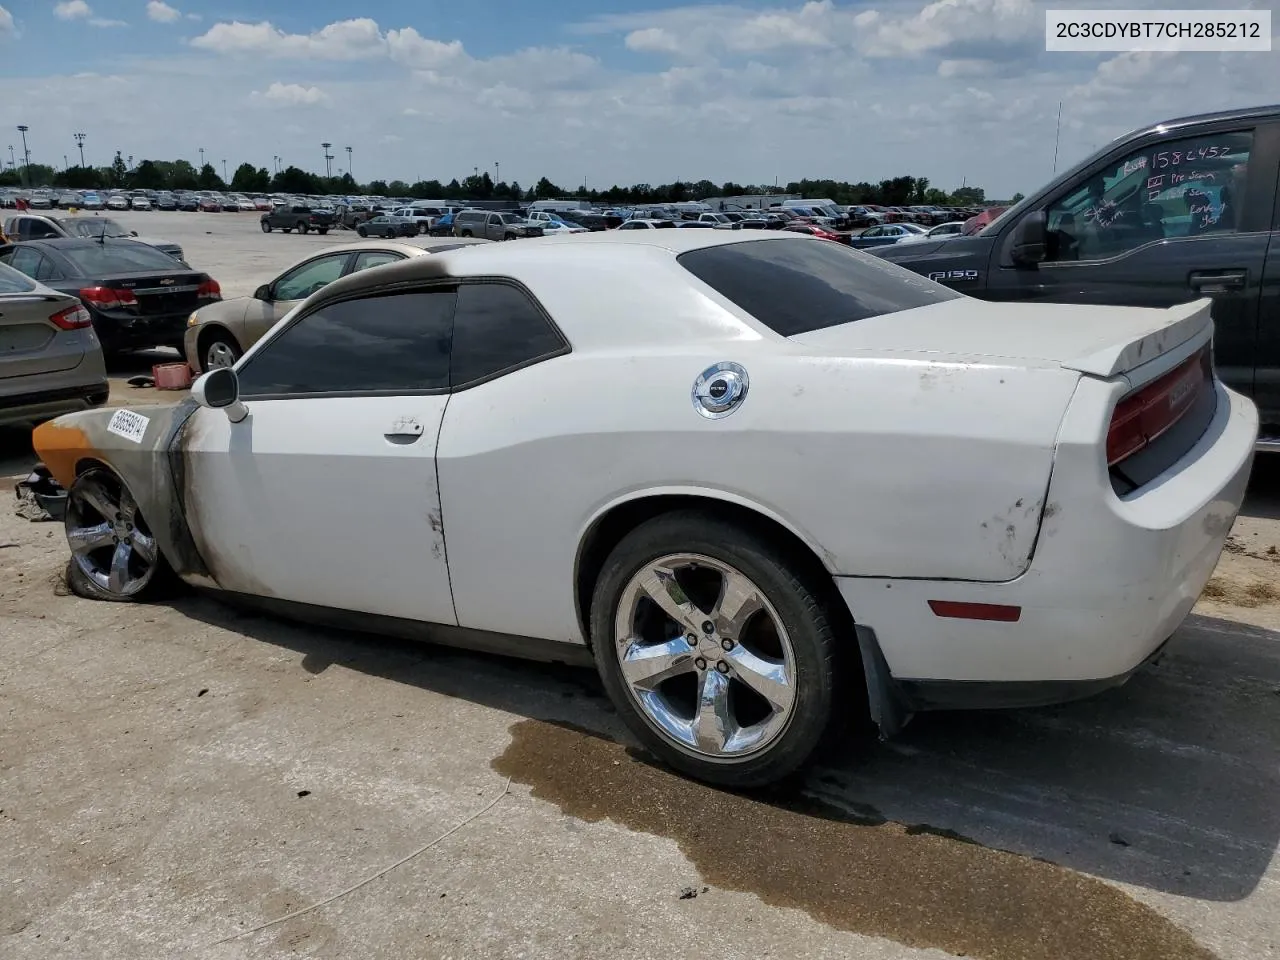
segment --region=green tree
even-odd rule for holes
[[[207,190],[220,191],[227,188],[224,182],[218,175],[213,165],[209,163],[205,163],[198,173],[198,181],[199,189]]]
[[[0,171],[0,186],[11,187],[21,186],[21,176],[16,169],[5,169]]]
[[[144,159],[135,167],[130,176],[130,182],[133,188],[158,190],[165,187],[166,181],[164,174],[152,160]]]
[[[106,184],[99,171],[92,167],[73,166],[60,175],[60,185],[72,189],[95,189],[100,188]]]
[[[275,175],[272,179],[269,188],[274,191],[285,193],[302,194],[310,194],[319,192],[319,185],[320,179],[313,174],[291,165]]]
[[[388,192],[390,196],[403,197],[409,194],[411,189],[409,184],[401,180],[392,180],[388,185]]]
[[[368,192],[373,195],[386,196],[389,192],[389,184],[384,180],[375,180],[368,183]]]
[[[265,190],[266,186],[260,187],[257,184],[259,170],[251,163],[243,162],[236,168],[231,181],[231,189],[243,192]],[[269,174],[267,178],[269,183]],[[265,170],[261,171],[266,174]]]
[[[120,151],[117,151],[110,167],[110,184],[114,187],[125,187],[128,177],[128,169]]]
[[[710,180],[704,179],[692,184],[690,190],[692,199],[700,201],[715,196],[719,192],[719,188]]]
[[[554,184],[546,177],[542,177],[537,182],[533,190],[533,198],[542,199],[557,199],[563,196],[565,192],[561,188]]]
[[[965,186],[954,190],[952,194],[953,201],[958,204],[974,205],[985,202],[985,189],[978,187]]]
[[[1020,192],[1016,192],[1013,196],[1010,201],[1010,205],[1014,205],[1018,203],[1025,198],[1024,194]]]

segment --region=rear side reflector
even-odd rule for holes
[[[1207,346],[1168,373],[1121,400],[1116,406],[1108,431],[1106,445],[1107,466],[1111,467],[1143,449],[1171,428],[1191,409],[1206,386],[1212,383],[1212,360]]]
[[[928,603],[935,616],[947,618],[1003,622],[1019,622],[1021,614],[1021,606],[953,601],[929,600]]]
[[[91,316],[83,306],[78,304],[51,315],[48,320],[60,329],[67,331],[92,327]]]

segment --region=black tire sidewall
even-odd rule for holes
[[[837,681],[835,627],[824,603],[822,585],[811,583],[788,564],[785,550],[729,521],[699,513],[668,514],[641,525],[621,542],[604,564],[593,596],[590,625],[594,656],[603,684],[631,732],[651,751],[675,769],[701,780],[732,788],[761,787],[788,778],[802,768],[818,747],[832,719]],[[788,632],[794,654],[797,702],[787,727],[769,747],[740,761],[720,762],[700,758],[676,746],[650,724],[630,694],[617,660],[613,627],[618,600],[627,582],[644,564],[673,553],[699,553],[732,565],[763,590]]]

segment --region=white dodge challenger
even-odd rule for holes
[[[1208,300],[1164,310],[981,302],[834,242],[757,230],[603,232],[457,250],[364,271],[332,283],[289,313],[233,367],[202,376],[189,399],[170,408],[80,412],[41,426],[34,439],[47,470],[65,489],[70,584],[81,596],[140,601],[176,578],[233,600],[303,618],[541,658],[592,660],[634,735],[676,769],[717,784],[758,787],[801,768],[836,712],[863,701],[887,735],[923,709],[1045,704],[1115,686],[1158,652],[1188,613],[1211,573],[1243,497],[1258,428],[1254,406],[1213,378]]]

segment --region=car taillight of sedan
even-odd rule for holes
[[[109,310],[137,306],[137,298],[132,290],[102,286],[93,286],[80,289],[78,295],[81,300],[103,310]]]
[[[59,329],[67,331],[92,327],[91,314],[82,306],[78,304],[53,314],[48,319]]]
[[[221,300],[221,294],[220,286],[214,279],[207,279],[200,284],[197,293],[198,298],[212,300]]]

